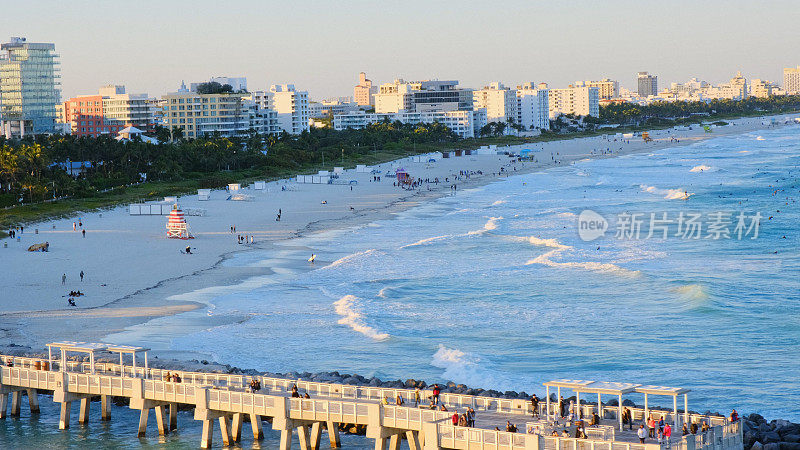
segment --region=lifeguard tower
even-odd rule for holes
[[[167,232],[167,238],[178,239],[192,239],[194,238],[190,232],[183,213],[179,208],[177,204],[175,204],[170,212],[166,226]]]

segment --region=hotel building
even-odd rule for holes
[[[56,122],[56,106],[60,101],[60,87],[58,63],[54,43],[28,43],[24,37],[12,37],[10,42],[0,45],[0,87],[0,134],[9,137],[21,137],[27,134],[50,134],[59,131]]]
[[[109,134],[113,135],[130,125],[143,131],[150,132],[154,131],[156,120],[152,100],[148,98],[147,94],[126,94],[124,86],[108,85],[99,89],[99,94],[75,97],[68,100],[63,104],[64,118],[65,123],[69,124],[72,134],[79,136],[86,136],[97,137],[103,134]]]

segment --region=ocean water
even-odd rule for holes
[[[796,356],[800,333],[798,206],[800,147],[800,129],[786,128],[711,140],[652,153],[581,162],[539,173],[516,176],[475,189],[466,190],[367,225],[286,241],[278,251],[241,253],[226,265],[272,268],[275,273],[210,298],[209,316],[241,316],[237,322],[173,339],[172,348],[209,352],[216,360],[267,371],[335,371],[392,379],[450,380],[476,387],[543,393],[541,382],[563,377],[690,387],[690,409],[726,411],[733,407],[771,417],[798,418],[800,362]],[[666,240],[658,227],[648,240],[650,213],[676,221],[679,215],[701,214],[701,239],[678,236],[677,222],[669,226]],[[587,208],[610,220],[608,233],[597,241],[585,242],[578,235],[577,216]],[[637,213],[643,221],[639,240],[618,238],[615,231],[625,223],[619,215]],[[730,238],[708,239],[709,224],[715,212],[727,213]],[[312,251],[318,260],[306,270],[287,269],[308,258]],[[745,227],[739,240],[736,226],[741,212]],[[761,213],[756,239],[751,217]]]
[[[800,238],[798,234],[800,183],[800,128],[792,127],[713,139],[677,148],[601,160],[588,160],[538,173],[510,177],[482,187],[465,190],[364,226],[315,234],[281,243],[277,250],[241,252],[225,265],[264,268],[264,274],[237,285],[175,295],[209,303],[203,313],[226,324],[176,337],[169,344],[173,349],[197,351],[228,364],[273,372],[336,371],[390,379],[450,380],[473,387],[543,393],[542,382],[561,377],[690,387],[690,410],[758,412],[769,418],[800,419],[800,399],[798,345],[800,341]],[[701,239],[679,236],[677,222],[667,226],[667,239],[659,229],[647,239],[651,213],[674,220],[700,213]],[[579,237],[577,218],[587,208],[610,221],[605,236],[588,243]],[[617,238],[616,231],[624,228],[626,214],[642,214],[640,239]],[[710,223],[716,212],[728,213],[730,223],[719,221],[732,237],[707,238]],[[183,319],[178,317],[157,319],[162,334]],[[741,240],[737,238],[738,214],[745,214]],[[750,218],[761,213],[757,238]],[[19,433],[5,424],[0,433]],[[306,261],[312,252],[318,256],[313,265]]]
[[[279,250],[244,252],[225,264],[275,269],[274,273],[210,299],[209,316],[241,316],[238,322],[173,339],[172,348],[208,352],[219,361],[272,372],[336,371],[390,379],[450,380],[475,387],[543,393],[542,382],[562,377],[688,387],[691,409],[727,412],[731,407],[768,416],[799,420],[800,387],[795,383],[800,370],[797,348],[800,337],[798,198],[800,187],[800,129],[792,127],[716,139],[647,154],[587,161],[542,172],[511,177],[479,188],[465,190],[368,225],[285,241]],[[676,236],[678,224],[669,225],[667,238],[658,230],[647,240],[651,213],[674,220],[680,215],[701,214],[701,239]],[[606,236],[586,243],[578,235],[577,216],[587,208],[610,220]],[[616,231],[624,222],[620,214],[638,213],[644,218],[639,239],[616,238]],[[729,213],[729,238],[707,238],[709,221],[715,212]],[[319,256],[307,270],[287,269],[308,258],[309,250]],[[757,239],[751,227],[755,213],[761,213]],[[737,238],[738,214],[745,214],[741,240]]]

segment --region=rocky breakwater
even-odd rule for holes
[[[742,418],[743,443],[745,449],[758,450],[800,450],[800,424],[790,422],[786,420],[779,419],[768,421],[758,414],[752,414]]]

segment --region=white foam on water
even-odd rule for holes
[[[387,298],[386,293],[392,289],[390,288],[388,286],[386,287],[381,288],[377,295],[380,298]]]
[[[664,199],[672,200],[679,199],[687,199],[695,194],[694,193],[690,193],[684,189],[663,189],[652,186],[641,184],[640,188],[645,192],[663,196]]]
[[[640,275],[640,271],[626,269],[612,263],[606,263],[590,261],[572,262],[557,262],[550,259],[561,254],[561,249],[556,249],[547,252],[537,257],[526,262],[526,265],[539,264],[551,267],[564,268],[575,268],[604,273],[610,273],[621,276],[628,277],[636,277]]]
[[[360,333],[376,341],[382,341],[387,340],[391,335],[379,332],[374,328],[367,325],[364,321],[364,315],[357,310],[357,303],[358,298],[353,295],[346,295],[333,303],[336,313],[341,316],[337,323],[348,326],[355,331]]]
[[[696,173],[700,173],[709,171],[713,168],[707,165],[703,164],[702,165],[698,165],[693,167],[690,171],[691,172]]]
[[[445,239],[452,238],[454,235],[446,235],[438,236],[427,238],[425,238],[410,244],[405,245],[400,247],[400,249],[430,244],[434,242],[440,241]]]
[[[479,230],[470,231],[465,235],[479,235],[484,234],[489,231],[493,231],[493,230],[497,229],[497,223],[504,218],[502,217],[490,217],[486,223],[485,223],[483,228]]]
[[[328,265],[321,268],[321,270],[330,269],[351,262],[360,258],[364,256],[369,255],[377,251],[376,249],[370,249],[354,253],[341,258],[333,262]]]
[[[497,200],[490,205],[493,206],[498,206],[507,203],[507,201],[505,200]]]
[[[434,354],[431,361],[431,365],[444,370],[441,378],[474,387],[490,386],[494,389],[498,389],[502,390],[511,389],[511,383],[508,377],[491,369],[478,357],[455,348],[449,348],[439,343],[438,349]]]

